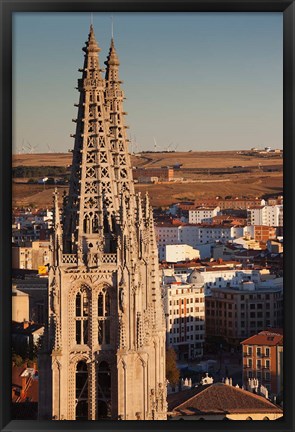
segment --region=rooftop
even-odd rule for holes
[[[219,414],[242,413],[275,413],[282,414],[282,409],[273,404],[263,397],[233,386],[219,383],[212,384],[201,386],[175,394],[168,395],[168,411],[172,411],[176,414],[194,415],[207,414]]]
[[[268,329],[258,333],[257,335],[252,336],[241,342],[241,344],[246,345],[266,345],[268,346],[283,345],[283,330],[281,329]]]

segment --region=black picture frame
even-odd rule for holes
[[[1,323],[0,334],[1,357],[0,362],[1,371],[0,378],[0,417],[1,431],[41,431],[62,430],[81,431],[90,430],[109,431],[124,430],[128,431],[141,429],[147,431],[164,430],[180,430],[184,429],[217,431],[222,430],[230,431],[249,430],[249,424],[241,421],[227,422],[201,422],[192,421],[180,422],[148,421],[101,422],[95,421],[84,422],[70,421],[23,421],[11,419],[11,356],[10,350],[11,320],[11,209],[12,113],[12,16],[14,12],[117,12],[124,11],[157,12],[283,12],[284,27],[283,32],[284,81],[283,90],[284,191],[285,201],[284,232],[285,230],[284,247],[285,252],[284,269],[285,292],[284,297],[284,420],[268,423],[257,421],[251,424],[251,431],[295,431],[294,410],[294,394],[295,388],[293,363],[295,359],[293,342],[295,305],[294,300],[294,246],[295,242],[294,227],[294,187],[295,165],[294,151],[295,139],[294,131],[295,93],[294,77],[295,73],[295,8],[294,1],[280,0],[242,0],[172,1],[97,1],[53,1],[0,0],[1,8],[0,22],[1,34],[1,115],[0,131],[1,135],[0,162],[1,187],[0,203],[1,209],[0,218],[0,240],[1,244],[0,267],[1,287],[0,316]]]

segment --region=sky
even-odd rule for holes
[[[137,152],[151,150],[202,151],[235,150],[266,147],[283,148],[283,13],[151,13],[121,12],[117,13],[93,13],[92,17],[96,39],[101,49],[99,56],[102,69],[108,53],[112,32],[112,20],[115,44],[120,61],[120,76],[126,99],[123,109],[129,113],[125,118],[132,144],[131,151]],[[83,67],[84,54],[82,49],[88,37],[91,13],[37,13],[19,12],[13,14],[13,153],[21,152],[22,148],[29,147],[38,153],[51,151],[64,152],[73,148],[74,142],[70,135],[75,133],[75,125],[72,121],[77,115],[78,92],[75,88],[81,75],[78,69]]]

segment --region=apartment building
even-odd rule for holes
[[[260,332],[241,342],[243,353],[243,380],[245,384],[252,378],[258,379],[259,383],[266,387],[272,395],[278,395],[283,389],[283,333],[282,329],[268,329]]]
[[[199,250],[195,249],[191,246],[184,244],[178,244],[176,245],[166,245],[165,248],[165,253],[164,260],[170,263],[178,263],[176,262],[195,260],[200,258],[200,254]]]
[[[279,286],[273,286],[262,288],[256,288],[254,282],[243,282],[239,288],[211,288],[212,295],[205,298],[206,320],[206,337],[222,339],[231,345],[239,345],[242,340],[256,334],[266,328],[271,327],[276,328],[282,326],[283,306],[283,289]]]
[[[213,219],[213,217],[217,216],[220,210],[220,207],[216,206],[217,207],[203,207],[201,206],[189,211],[189,223],[192,224],[203,224],[201,223],[207,224],[211,224]]]
[[[49,264],[49,249],[50,243],[48,239],[43,241],[39,240],[36,240],[31,242],[30,246],[25,247],[19,246],[12,246],[12,268],[17,269],[26,269],[30,270],[33,269],[37,270],[39,266],[44,266]]]
[[[254,206],[249,208],[247,212],[248,218],[248,225],[259,225],[276,227],[283,226],[283,205],[276,205],[272,206],[267,205],[263,206]]]
[[[167,347],[173,347],[177,354],[179,360],[188,360],[203,357],[203,347],[205,336],[205,312],[204,289],[185,282],[174,282],[163,287],[163,296],[164,310],[166,319],[167,343]]]
[[[165,245],[186,244],[196,249],[200,250],[201,258],[211,257],[211,246],[217,241],[223,242],[244,236],[248,230],[248,226],[241,227],[233,226],[211,225],[207,225],[169,224],[159,224],[155,226],[159,256],[160,261],[165,259]]]

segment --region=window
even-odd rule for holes
[[[100,345],[105,344],[110,344],[110,297],[105,287],[98,296],[97,304],[98,318],[98,342]]]
[[[88,324],[89,306],[88,291],[86,287],[82,286],[80,290],[76,295],[75,302],[75,326],[76,344],[87,344],[88,340]]]
[[[88,420],[88,374],[87,365],[85,361],[81,361],[77,363],[76,370],[76,420]]]
[[[97,376],[98,385],[97,389],[98,399],[98,417],[104,419],[110,417],[111,409],[110,403],[111,397],[111,373],[110,368],[107,362],[103,361],[99,364]]]
[[[265,372],[265,380],[269,381],[270,379],[270,372]]]
[[[269,348],[265,348],[265,354],[268,358],[270,355],[270,349]]]

